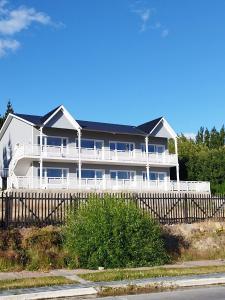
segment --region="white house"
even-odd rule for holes
[[[183,182],[179,180],[179,168],[177,150],[177,135],[163,116],[159,118],[137,126],[114,124],[77,120],[61,105],[43,116],[20,114],[9,114],[0,131],[0,168],[5,177],[7,172],[7,189],[67,189],[95,191],[135,191],[139,192],[158,191],[178,191],[201,192],[210,192],[210,182]],[[169,154],[168,149],[168,139],[174,139],[176,154]],[[176,167],[177,181],[170,180],[170,167]]]

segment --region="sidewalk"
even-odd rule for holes
[[[0,272],[0,280],[15,279],[26,278],[30,278],[52,276],[62,276],[66,277],[71,276],[88,273],[102,272],[98,270],[80,269],[69,270],[67,269],[55,269],[57,270],[45,271],[47,272],[33,271],[9,272]],[[167,265],[160,266],[160,267],[167,268],[179,268],[194,267],[215,266],[225,266],[225,260],[208,260],[204,261],[190,261],[179,263]],[[140,268],[129,268],[129,270],[146,270],[154,268],[158,268],[156,267],[142,267]]]
[[[79,274],[89,273],[92,270],[83,270],[53,270],[49,272],[34,272],[24,271],[20,272],[0,273],[0,280],[11,279],[43,277],[44,276],[61,276],[78,281],[79,283],[72,285],[67,285],[47,287],[32,288],[16,289],[0,291],[0,300],[15,300],[48,299],[67,297],[84,296],[96,296],[101,287],[114,287],[112,288],[125,287],[131,285],[144,286],[156,284],[165,287],[184,287],[199,286],[217,284],[225,284],[225,273],[221,273],[202,275],[167,277],[148,278],[131,280],[126,280],[107,282],[89,282],[79,277]],[[218,266],[225,265],[225,261],[221,260],[214,261],[203,261],[187,262],[179,264],[163,266],[168,268],[181,267],[179,268],[198,266]],[[151,268],[137,268],[141,270]],[[100,272],[98,271],[92,271],[93,272]]]

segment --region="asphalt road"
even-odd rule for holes
[[[166,292],[155,293],[145,294],[135,295],[123,296],[115,297],[97,298],[95,299],[104,300],[102,299],[109,300],[116,300],[114,299],[121,300],[171,300],[221,300],[225,300],[225,286],[215,286],[211,287],[206,287],[189,289],[176,291]]]

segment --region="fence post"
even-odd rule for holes
[[[183,211],[184,219],[184,223],[188,223],[188,197],[187,193],[184,194],[183,205]]]
[[[5,223],[5,228],[8,228],[12,220],[12,209],[13,201],[13,197],[9,195],[8,196],[7,192],[4,198],[5,202],[5,218],[4,225]]]

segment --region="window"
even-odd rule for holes
[[[149,144],[148,147],[148,152],[151,153],[157,153],[161,154],[165,152],[165,146],[163,145],[159,145]],[[141,146],[142,152],[145,152],[146,146],[145,148],[145,144],[142,144]]]
[[[42,173],[42,177],[51,177],[62,178],[66,178],[68,174],[68,169],[60,168],[43,168]],[[38,177],[40,177],[40,168],[38,168]]]
[[[97,140],[85,139],[81,139],[81,148],[96,149],[102,149],[103,145],[103,141]]]
[[[135,172],[133,171],[122,171],[118,170],[116,171],[110,171],[110,178],[113,179],[118,179],[122,180],[120,179],[129,180],[134,180],[135,174]]]
[[[68,139],[63,137],[47,136],[43,136],[42,139],[42,144],[46,146],[62,146],[66,147],[68,143]],[[38,145],[40,145],[40,136],[38,136]]]
[[[149,176],[150,178],[150,180],[157,181],[163,181],[165,180],[167,175],[166,172],[150,172]],[[142,171],[143,180],[147,180],[147,173],[145,170],[143,173]]]
[[[118,142],[110,142],[110,150],[125,151],[133,151],[134,149],[134,143]]]
[[[96,178],[99,179],[103,178],[103,172],[102,170],[86,169],[82,169],[81,172],[81,178],[88,179],[92,179]],[[78,171],[77,169],[77,173],[78,175]]]

